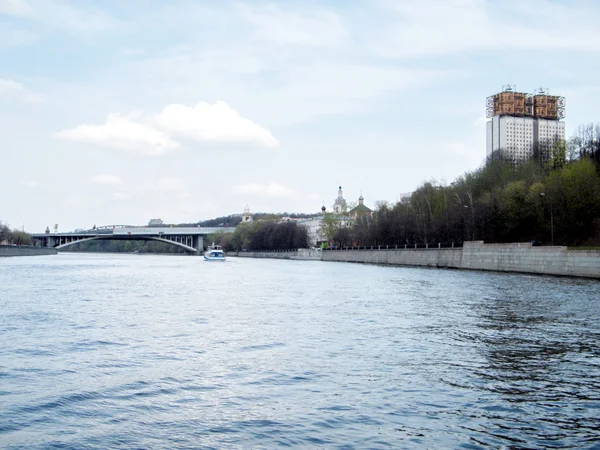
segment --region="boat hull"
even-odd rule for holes
[[[204,260],[207,261],[225,261],[225,255],[223,249],[219,246],[218,246],[213,243],[213,245],[209,246],[207,250],[204,254]]]
[[[204,255],[204,260],[207,261],[225,261],[225,256],[219,257],[213,257]]]

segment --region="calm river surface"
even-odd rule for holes
[[[542,448],[557,447],[600,448],[600,283],[587,280],[460,271],[385,267],[336,263],[231,258],[224,263],[209,263],[197,257],[178,256],[61,254],[56,256],[0,258],[0,448],[274,448],[279,446],[317,448],[478,448],[487,447]]]

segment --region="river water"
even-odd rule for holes
[[[0,448],[271,448],[283,446],[313,448],[461,448],[506,447],[523,448],[600,447],[600,285],[597,281],[521,275],[301,261],[231,258],[224,263],[204,262],[201,258],[180,256],[62,254],[55,256],[0,258]]]

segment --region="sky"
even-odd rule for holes
[[[243,211],[246,204],[254,212],[318,212],[323,204],[330,210],[340,184],[349,203],[362,193],[369,207],[380,201],[394,202],[426,181],[448,184],[485,160],[485,99],[510,84],[527,93],[542,87],[566,98],[567,136],[580,124],[599,121],[600,80],[600,2],[545,0],[296,0],[265,1],[139,0],[0,0],[0,221],[35,233],[58,224],[60,231],[114,224],[144,225],[153,217],[169,223],[188,223]]]

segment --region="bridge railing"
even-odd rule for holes
[[[33,233],[32,236],[38,238],[49,237],[72,236],[86,236],[90,237],[98,235],[113,235],[117,236],[130,235],[146,235],[150,236],[173,235],[207,235],[220,232],[227,233],[231,233],[235,231],[235,227],[143,227],[115,226],[115,228],[103,227],[97,227],[96,229],[81,231],[49,233]]]

